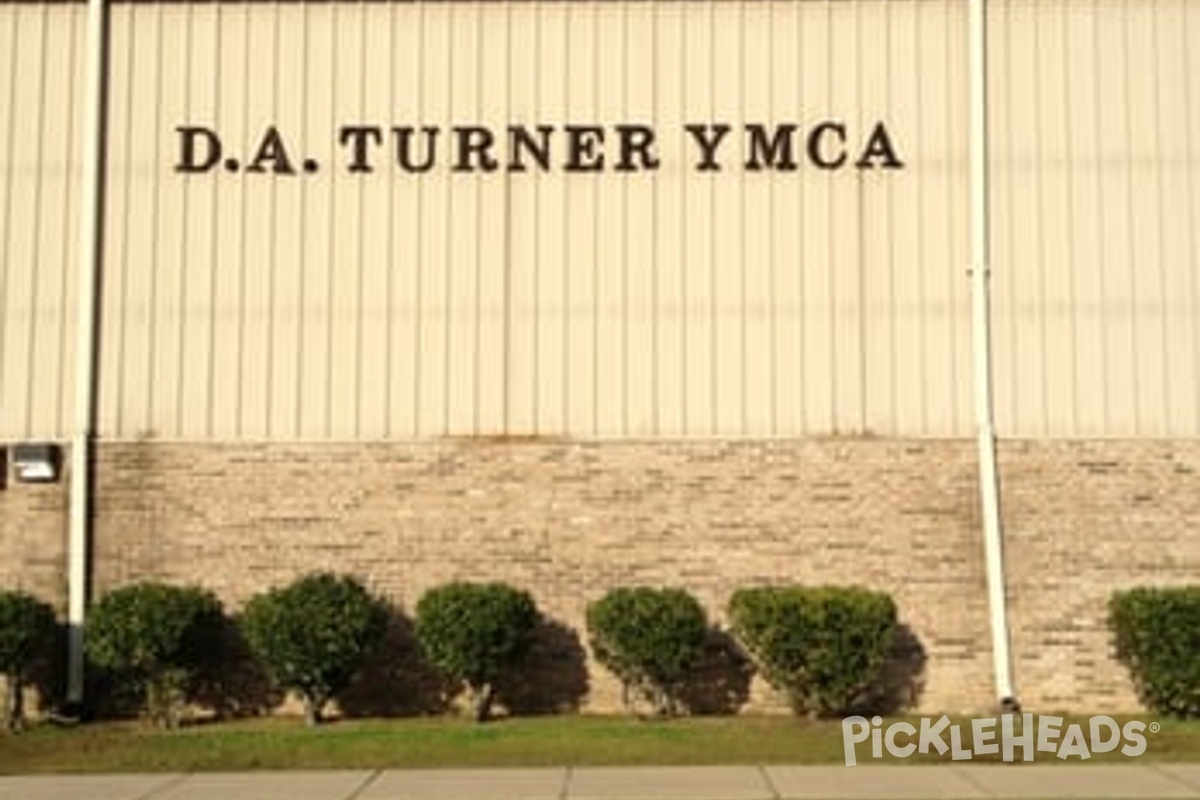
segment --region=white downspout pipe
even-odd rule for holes
[[[986,0],[968,0],[970,109],[970,230],[974,367],[979,473],[996,699],[1001,708],[1009,709],[1017,706],[1011,675],[1011,657],[1008,627],[993,408],[989,291],[990,261],[987,89],[987,33]]]
[[[103,194],[104,118],[106,72],[105,61],[107,15],[106,0],[88,0],[86,45],[84,130],[82,172],[81,216],[79,221],[78,262],[79,277],[77,319],[74,426],[70,449],[70,487],[68,561],[68,659],[67,702],[76,708],[84,698],[84,626],[88,589],[91,493],[90,456],[95,415],[97,288],[102,255]]]

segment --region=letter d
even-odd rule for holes
[[[1101,753],[1113,751],[1122,743],[1122,730],[1116,721],[1110,717],[1101,715],[1090,718],[1090,749],[1092,753]],[[1103,736],[1104,729],[1108,731],[1110,738],[1106,741]]]
[[[222,153],[221,143],[215,132],[208,128],[196,126],[180,126],[175,129],[180,135],[180,161],[175,167],[176,172],[189,173],[201,173],[210,170],[220,161]],[[198,150],[204,151],[205,157],[201,161],[198,157]],[[202,147],[197,147],[198,139]]]
[[[843,741],[846,767],[856,765],[855,745],[868,739],[870,735],[870,725],[868,720],[861,716],[852,716],[842,720]]]

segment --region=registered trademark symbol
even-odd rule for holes
[[[1152,722],[1149,726],[1149,731],[1152,733],[1157,733],[1160,731],[1161,727],[1160,723],[1156,722]]]

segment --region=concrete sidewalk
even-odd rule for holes
[[[1089,765],[1049,766],[1019,765],[863,766],[680,767],[317,771],[71,776],[0,776],[0,800],[803,800],[819,798],[846,800],[1009,798],[1129,798],[1200,798],[1200,764]]]

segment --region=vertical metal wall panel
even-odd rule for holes
[[[658,233],[657,215],[661,176],[657,173],[638,173],[636,179],[625,183],[624,297],[626,318],[623,348],[627,379],[622,424],[626,430],[657,430],[660,416],[657,406],[659,381],[657,372],[660,359],[657,354],[659,256],[656,240]],[[628,122],[658,129],[660,117],[658,104],[662,94],[658,47],[659,23],[657,6],[650,4],[629,4],[624,7],[623,29],[627,41],[625,62],[622,67],[622,81],[625,93],[624,116]]]
[[[541,265],[537,245],[541,180],[535,179],[510,183],[506,185],[508,208],[506,308],[502,318],[504,338],[508,345],[502,356],[500,376],[504,399],[502,425],[520,430],[536,429],[536,417],[538,314],[538,283]],[[530,119],[536,116],[539,108],[540,80],[514,82],[509,79],[511,74],[537,75],[539,42],[536,17],[517,14],[510,8],[505,11],[509,46],[503,66],[504,90],[512,119]]]
[[[773,434],[804,429],[807,417],[804,328],[806,317],[801,312],[804,302],[805,267],[802,246],[807,237],[799,223],[803,218],[806,186],[815,182],[778,182],[763,178],[757,180],[755,199],[759,205],[750,215],[766,227],[766,235],[754,260],[765,259],[768,265],[765,276],[768,314],[766,347],[771,430]],[[802,29],[800,15],[789,12],[784,3],[767,3],[765,23],[771,32],[766,47],[751,53],[753,57],[767,59],[754,65],[768,76],[769,105],[773,107],[802,103],[803,60],[807,51],[800,46]]]
[[[120,428],[136,420],[142,435],[153,431],[157,349],[166,343],[160,339],[160,300],[165,266],[158,253],[160,196],[164,175],[161,166],[170,146],[168,132],[152,125],[135,125],[124,139],[121,157],[129,168],[106,175],[107,185],[121,188],[106,194],[112,198],[114,223],[106,228],[105,264],[113,264],[111,275],[118,299],[108,293],[109,281],[102,281],[102,318],[113,312],[120,318],[117,348],[106,349],[103,354],[115,360],[110,363],[101,358],[101,370],[115,369],[121,380],[101,383],[115,392],[113,413]],[[120,30],[129,38],[125,49],[111,52],[111,78],[122,82],[111,90],[111,120],[128,126],[145,107],[157,108],[162,98],[162,7],[138,4],[114,16],[114,30]],[[147,191],[129,191],[136,181],[145,181]],[[101,345],[110,344],[102,336]]]
[[[300,235],[302,252],[300,262],[301,299],[299,308],[300,337],[287,348],[297,353],[297,435],[301,437],[323,437],[332,435],[330,407],[334,388],[331,372],[332,353],[333,280],[344,275],[335,272],[334,224],[337,212],[334,187],[333,96],[336,90],[336,24],[338,4],[303,4],[304,40],[301,46],[304,80],[298,88],[303,95],[300,145],[306,155],[326,168],[302,186],[302,208],[298,232],[293,224],[285,224],[281,232]]]
[[[154,214],[138,223],[153,227],[155,248],[144,256],[148,282],[153,282],[154,308],[147,319],[148,337],[154,346],[146,372],[149,376],[147,418],[124,436],[179,434],[182,397],[184,320],[188,217],[186,202],[188,187],[169,170],[176,157],[173,127],[164,127],[163,120],[186,120],[190,116],[187,93],[180,88],[188,76],[189,7],[166,4],[154,6],[157,38],[154,97],[143,113],[153,115],[144,125],[155,130],[155,142],[148,184],[143,190],[153,195]],[[112,412],[105,403],[120,367],[104,356],[104,349],[112,336],[115,309],[105,302],[100,311],[104,334],[101,341],[100,382],[103,388],[99,406],[100,430],[112,436]],[[119,101],[113,96],[120,60],[114,56],[110,64],[109,150],[107,164],[128,163],[115,143],[123,138],[129,122],[121,124],[111,110]],[[116,217],[120,202],[118,185],[110,179],[106,185],[106,243],[110,241],[117,226],[125,224]],[[115,30],[130,9],[114,5],[110,30]],[[113,277],[121,268],[120,262],[106,261],[105,274]]]
[[[680,300],[684,323],[680,332],[683,351],[682,429],[683,434],[716,434],[715,379],[712,353],[715,336],[712,309],[715,299],[712,294],[715,228],[715,185],[721,177],[711,172],[685,171],[680,201],[685,211],[680,249],[670,256],[680,261],[681,275]],[[682,6],[680,23],[683,28],[684,63],[681,90],[683,119],[705,124],[716,118],[711,82],[714,70],[711,54],[715,48],[714,6]],[[676,157],[686,156],[689,142],[682,141]]]
[[[427,178],[421,174],[410,191],[401,191],[394,181],[386,180],[391,213],[389,232],[389,258],[384,267],[390,283],[389,323],[392,352],[389,366],[392,371],[386,421],[386,433],[398,436],[415,436],[421,429],[421,398],[429,382],[422,368],[422,357],[429,335],[423,301],[434,281],[434,274],[424,267],[424,254],[430,242],[424,224],[427,214],[439,213],[442,207],[431,193]],[[391,9],[390,31],[393,38],[390,53],[392,71],[391,120],[422,120],[430,118],[430,100],[425,82],[427,70],[420,67],[428,47],[425,20],[425,7],[401,4]],[[391,269],[393,263],[410,265],[406,270]]]
[[[1158,58],[1155,65],[1157,82],[1153,96],[1156,108],[1157,160],[1160,171],[1158,218],[1163,268],[1162,290],[1166,300],[1164,317],[1166,401],[1164,423],[1169,432],[1200,430],[1200,330],[1200,279],[1196,193],[1197,164],[1193,133],[1200,130],[1200,85],[1193,67],[1197,57],[1190,51],[1200,33],[1200,18],[1185,0],[1168,4],[1153,26]],[[1173,109],[1178,119],[1167,125],[1164,115]],[[1164,265],[1190,265],[1190,268],[1167,269]]]
[[[83,19],[77,7],[64,4],[0,4],[0,439],[59,438],[68,435],[71,410],[75,294],[76,228],[80,187],[78,139],[82,109],[80,101],[83,60]]]
[[[512,383],[520,373],[512,373],[514,296],[512,290],[520,262],[522,271],[527,268],[528,254],[515,251],[511,194],[514,182],[489,180],[484,174],[476,174],[479,225],[476,230],[476,256],[474,265],[477,299],[474,311],[475,349],[475,372],[472,382],[473,409],[469,430],[486,432],[511,430]],[[508,4],[492,7],[485,2],[474,6],[476,15],[474,32],[478,39],[479,74],[476,118],[501,133],[513,116],[511,90],[515,77],[511,62],[514,7]],[[497,148],[497,159],[503,162],[507,148],[502,142]],[[530,74],[524,73],[522,83],[529,82]]]
[[[13,387],[20,385],[21,377],[10,354],[10,346],[16,341],[15,332],[10,332],[16,318],[17,306],[11,299],[16,278],[11,255],[11,232],[14,213],[13,187],[15,183],[16,169],[14,158],[17,154],[15,143],[16,97],[18,15],[15,7],[9,7],[0,13],[0,68],[0,119],[3,123],[0,127],[0,422],[8,435],[23,433],[23,423],[18,423],[17,417],[25,403],[15,392]]]
[[[46,54],[40,88],[43,94],[38,145],[40,165],[37,192],[28,199],[37,204],[37,225],[33,233],[39,243],[33,262],[36,278],[32,295],[36,317],[31,323],[30,363],[31,379],[26,395],[31,399],[28,414],[30,431],[53,429],[61,432],[68,427],[63,391],[70,391],[63,381],[68,330],[67,323],[75,308],[68,304],[68,281],[76,251],[74,219],[80,187],[74,182],[73,167],[77,160],[78,115],[75,97],[83,51],[75,37],[76,16],[65,8],[50,8],[45,22],[44,43]]]
[[[3,345],[0,356],[4,365],[3,383],[5,424],[21,434],[33,430],[33,408],[42,398],[33,396],[35,381],[34,348],[37,335],[47,333],[38,326],[38,283],[42,266],[39,260],[41,202],[46,153],[41,145],[41,132],[45,103],[45,84],[49,8],[33,6],[11,9],[13,50],[7,83],[11,116],[6,122],[10,166],[6,169],[5,239]]]
[[[213,348],[217,311],[212,302],[217,270],[216,248],[219,232],[217,228],[218,194],[227,181],[211,179],[185,181],[184,209],[174,211],[185,215],[180,281],[181,303],[178,316],[181,373],[178,387],[178,434],[187,437],[205,437],[211,435],[212,414],[215,402]],[[222,72],[217,55],[222,35],[221,4],[189,4],[185,10],[188,39],[185,46],[187,61],[182,84],[167,91],[181,91],[187,100],[186,121],[198,121],[222,127],[218,104]],[[136,279],[139,267],[145,269],[144,261],[134,260],[126,264],[109,263],[109,269],[120,269],[128,276],[126,280]],[[101,381],[125,381],[124,367],[104,371]],[[139,435],[135,422],[121,419],[121,435]],[[106,332],[115,322],[127,327],[132,321],[117,314],[106,318]],[[112,166],[118,172],[132,170],[130,163]],[[120,134],[111,139],[116,152]],[[124,137],[133,132],[126,128]]]
[[[719,2],[114,3],[99,403],[104,437],[348,440],[475,434],[625,437],[854,435],[964,436],[972,432],[966,227],[965,4],[959,0],[723,0]],[[1200,130],[1200,80],[1189,47],[1200,35],[1200,13],[1184,0],[992,0],[991,58],[996,386],[1002,436],[1171,436],[1200,434],[1200,280],[1196,276],[1195,130]],[[64,436],[70,376],[81,7],[12,2],[0,6],[0,432],[4,437]],[[507,125],[552,125],[551,169],[508,170]],[[218,130],[224,150],[208,174],[179,173],[180,125]],[[458,170],[453,126],[484,126],[495,134],[496,171]],[[568,173],[565,125],[602,125],[604,170]],[[617,124],[653,128],[658,170],[620,172]],[[809,135],[822,121],[845,126],[848,166],[826,171],[809,161]],[[438,126],[433,169],[415,174],[398,169],[395,126],[417,127],[415,159],[427,156],[421,126]],[[876,123],[886,124],[904,169],[854,168]],[[350,172],[353,154],[338,130],[359,123],[383,128],[367,170]],[[684,125],[728,124],[716,171],[698,170],[699,149]],[[792,124],[794,169],[746,167],[764,156],[761,140]],[[284,156],[295,175],[273,173]]]
[[[738,313],[740,345],[735,357],[742,363],[739,377],[741,413],[739,422],[744,435],[771,436],[778,427],[773,371],[773,328],[776,317],[771,290],[777,266],[771,253],[772,237],[771,191],[773,183],[768,173],[743,174],[738,209],[741,231],[738,259],[742,266],[737,288],[739,304],[745,313]],[[740,44],[738,68],[742,99],[738,114],[746,120],[771,119],[777,103],[772,79],[773,33],[770,28],[774,9],[770,3],[742,5],[737,28]],[[746,30],[765,30],[761,46],[752,49],[745,40]]]
[[[273,308],[275,279],[278,269],[275,257],[278,247],[275,229],[278,200],[276,187],[267,187],[258,202],[247,202],[251,188],[245,179],[237,182],[237,196],[242,215],[238,255],[242,265],[236,291],[236,318],[240,326],[236,364],[237,410],[232,422],[236,436],[257,439],[267,438],[271,429],[271,372],[273,365],[271,340],[275,323]],[[236,135],[243,140],[265,117],[274,120],[278,91],[276,68],[279,56],[275,20],[271,15],[250,14],[246,5],[245,22],[241,37],[229,40],[244,48],[244,68],[248,74],[263,77],[248,82],[238,98],[242,105],[236,110],[241,123]]]
[[[537,177],[536,214],[534,219],[536,291],[531,300],[537,311],[532,317],[536,335],[532,377],[535,381],[531,430],[567,431],[566,365],[569,357],[567,293],[569,284],[567,264],[569,211],[566,202],[569,180],[565,173],[557,171]],[[565,118],[570,97],[569,78],[564,67],[569,46],[567,34],[571,4],[546,2],[533,22],[536,59],[528,68],[533,69],[535,93],[532,116],[545,115],[550,118]]]
[[[684,268],[679,254],[685,238],[687,211],[684,179],[686,163],[682,158],[682,144],[687,134],[682,130],[663,131],[660,143],[660,157],[663,163],[654,179],[651,215],[654,233],[649,248],[652,261],[653,281],[650,285],[650,339],[640,341],[636,347],[650,357],[652,372],[651,396],[652,400],[651,423],[664,436],[678,436],[684,432],[687,376],[686,316],[683,302]],[[654,123],[657,128],[664,119],[682,119],[686,76],[684,20],[687,10],[680,4],[651,4],[653,32]]]
[[[738,435],[746,430],[745,398],[747,393],[743,344],[746,318],[752,312],[744,306],[744,280],[748,266],[742,256],[745,172],[725,166],[714,182],[711,210],[711,273],[709,278],[711,386],[713,408],[711,432],[720,435]],[[737,136],[745,121],[744,107],[749,96],[757,94],[760,84],[745,86],[744,49],[751,44],[745,41],[744,20],[745,3],[719,3],[711,5],[712,45],[708,58],[709,81],[706,87],[712,98],[708,119],[727,121],[733,128],[728,156],[739,161],[745,157],[745,141]],[[760,47],[765,30],[758,29],[753,45]]]
[[[99,413],[98,426],[102,429],[121,429],[126,419],[124,406],[125,372],[129,366],[124,351],[128,325],[132,317],[124,301],[129,280],[128,265],[132,258],[126,257],[128,229],[132,217],[126,208],[129,201],[129,185],[134,179],[135,171],[131,169],[116,170],[115,164],[128,165],[132,159],[131,135],[122,138],[122,151],[119,156],[114,152],[106,162],[109,168],[105,178],[106,187],[123,184],[117,192],[106,188],[105,212],[109,222],[102,234],[102,261],[107,267],[99,284],[98,301],[102,311],[101,319],[112,318],[113,322],[97,343],[100,369],[112,372],[116,380],[101,380],[101,394],[97,406]],[[130,85],[135,70],[129,62],[133,52],[132,14],[112,14],[109,28],[112,38],[128,43],[126,47],[110,54],[108,116],[124,130],[129,131],[133,94]],[[147,271],[153,266],[147,262]]]
[[[391,211],[392,184],[386,172],[366,174],[359,192],[361,215],[358,221],[362,246],[361,274],[356,303],[359,309],[358,325],[355,331],[356,373],[357,377],[355,438],[381,439],[388,434],[392,386],[390,364],[392,351],[390,298],[392,251]],[[359,116],[364,119],[391,119],[393,114],[392,17],[391,9],[379,19],[361,13],[358,22],[363,35],[359,62],[362,78]]]
[[[808,268],[828,271],[829,294],[823,311],[830,319],[830,360],[824,370],[818,368],[808,379],[830,387],[830,430],[840,433],[853,433],[865,430],[877,432],[888,429],[867,417],[864,389],[867,371],[879,364],[863,335],[865,326],[864,289],[864,246],[868,239],[867,226],[871,224],[867,208],[876,198],[864,202],[862,180],[844,180],[856,174],[829,175],[831,218],[827,251],[823,259]],[[863,72],[874,72],[866,62],[881,55],[876,51],[866,52],[862,46],[862,3],[858,0],[830,4],[830,17],[825,36],[830,55],[825,74],[829,94],[825,106],[832,109],[832,116],[852,125],[860,120],[859,104],[863,89]]]
[[[801,351],[797,360],[800,383],[798,402],[801,410],[798,430],[835,430],[834,408],[837,389],[834,368],[836,346],[834,288],[831,249],[836,211],[833,201],[833,174],[822,172],[797,183],[801,192],[800,215],[796,220],[801,250],[798,257],[792,261],[799,275],[800,293],[792,313],[801,326]],[[838,48],[831,40],[832,3],[815,5],[808,14],[796,14],[799,57],[799,82],[795,98],[784,97],[782,102],[799,107],[834,109],[833,72],[840,60],[834,55]],[[776,45],[787,49],[792,42],[784,40]],[[779,262],[786,267],[789,262],[785,255]]]
[[[1192,242],[1197,221],[1192,196],[1197,175],[1192,138],[1198,77],[1189,50],[1200,31],[1200,14],[1184,0],[1080,0],[1051,4],[1022,0],[999,0],[991,4],[993,39],[991,68],[993,171],[995,177],[993,286],[996,306],[997,412],[1000,435],[1192,436],[1200,432],[1200,399],[1196,379],[1200,366],[1195,321],[1200,314],[1195,291],[1197,264]]]
[[[260,423],[268,439],[285,439],[298,435],[300,364],[306,354],[298,344],[303,330],[300,310],[303,302],[302,274],[305,251],[302,244],[302,220],[307,200],[307,183],[272,177],[262,191],[262,204],[269,209],[269,223],[262,233],[266,240],[264,261],[247,267],[267,275],[267,301],[263,309],[267,326],[265,370],[253,377],[263,383],[265,405]],[[305,128],[304,105],[307,89],[304,77],[308,58],[304,48],[307,37],[307,6],[290,15],[270,14],[265,25],[272,33],[255,41],[255,50],[272,55],[256,79],[271,90],[270,102],[254,110],[250,116],[258,123],[273,122],[282,130],[295,131],[294,136],[302,136]]]
[[[337,162],[341,160],[341,153],[331,152],[327,161],[329,215],[325,222],[329,230],[329,254],[325,261],[328,311],[327,356],[328,368],[323,380],[327,389],[325,417],[322,426],[324,435],[339,439],[353,439],[357,428],[360,350],[358,346],[360,291],[365,254],[362,245],[364,217],[369,216],[361,203],[361,190],[368,178],[348,181],[336,179]],[[362,7],[356,4],[330,4],[331,67],[329,76],[328,105],[324,118],[314,127],[333,143],[340,120],[364,119],[363,94],[366,77],[362,59],[364,53]]]

